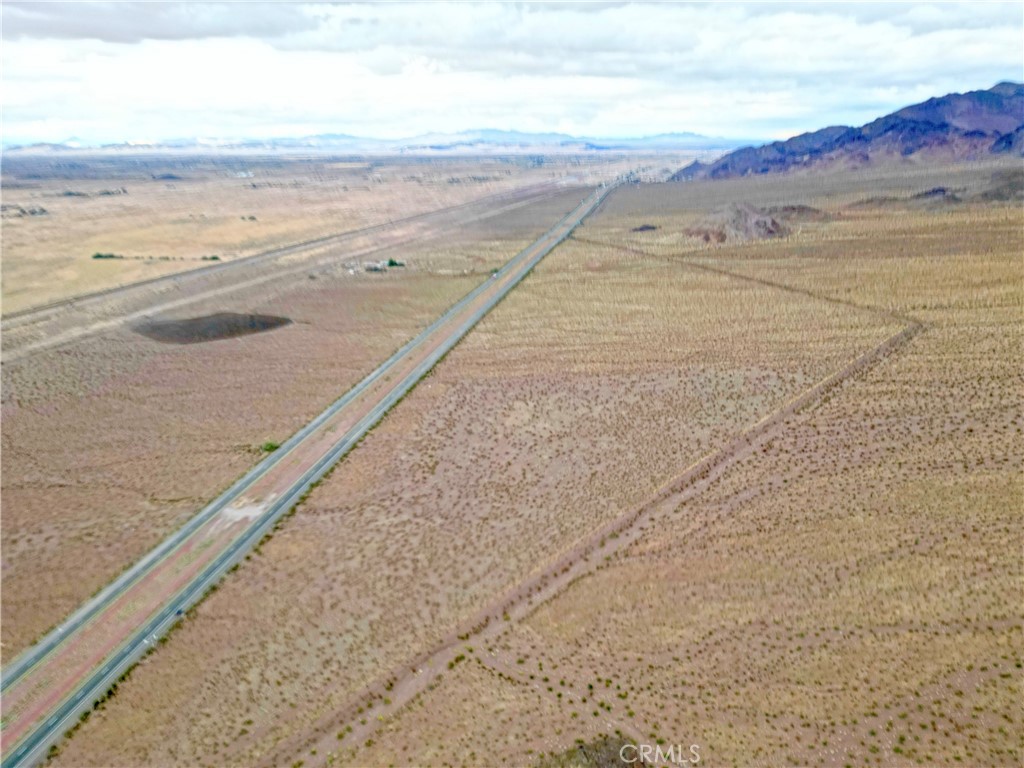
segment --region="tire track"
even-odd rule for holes
[[[421,653],[357,692],[343,708],[321,719],[312,729],[316,736],[280,744],[267,757],[266,765],[281,764],[291,756],[314,748],[325,756],[338,749],[339,742],[333,734],[342,723],[353,727],[343,743],[349,747],[366,742],[386,716],[393,715],[424,693],[448,668],[459,647],[471,641],[479,646],[500,636],[514,621],[521,621],[581,579],[595,572],[605,561],[643,536],[640,524],[658,512],[673,509],[706,491],[729,467],[752,455],[765,443],[782,432],[797,413],[820,402],[827,395],[898,351],[925,329],[925,324],[911,319],[907,325],[797,395],[728,441],[725,445],[697,460],[663,485],[650,499],[602,526],[461,623],[433,647]],[[763,283],[757,279],[726,272],[729,277]],[[859,307],[891,317],[887,312],[868,307]],[[367,723],[360,725],[360,708]]]
[[[560,193],[560,188],[541,185],[420,214],[367,228],[335,234],[278,248],[224,263],[159,277],[60,302],[3,318],[3,364],[9,364],[43,351],[141,319],[206,300],[271,283],[334,263],[359,258],[411,242],[436,238],[450,227],[472,224],[543,200]],[[457,218],[474,207],[501,203],[496,207],[489,207],[473,215]],[[293,264],[276,263],[291,256],[305,256],[308,260]],[[350,248],[342,253],[316,251],[351,243]],[[250,276],[230,282],[226,277],[238,275],[246,270]],[[76,323],[73,313],[85,314]],[[117,301],[135,304],[122,308]],[[253,270],[262,269],[266,271],[252,275]],[[191,283],[201,284],[189,291]],[[370,235],[378,235],[378,240],[370,240]],[[210,284],[221,279],[222,285]]]
[[[332,406],[291,438],[278,450],[168,539],[18,661],[17,676],[9,667],[2,671],[5,681],[12,681],[4,692],[5,718],[0,736],[6,766],[38,763],[46,748],[58,741],[73,722],[119,680],[193,606],[306,495],[446,354],[588,216],[615,185],[594,191],[539,238],[504,265]],[[256,509],[255,514],[231,515],[225,505],[244,497],[253,496],[245,509]],[[170,585],[163,576],[169,569],[176,576],[191,568]],[[32,706],[18,706],[19,700],[32,700]]]

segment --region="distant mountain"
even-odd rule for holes
[[[973,159],[999,153],[1022,154],[1024,147],[1024,84],[1002,82],[990,89],[933,98],[882,117],[858,128],[834,126],[762,146],[738,149],[711,163],[695,162],[671,176],[675,181],[705,178],[716,179],[830,166],[857,167],[888,158],[907,157],[920,154],[953,159]]]
[[[47,153],[85,150],[135,152],[176,150],[183,151],[336,151],[356,153],[404,154],[532,152],[573,152],[681,150],[727,150],[749,143],[742,140],[708,137],[692,133],[675,133],[633,138],[611,138],[577,137],[561,133],[534,133],[488,129],[447,133],[432,133],[404,139],[378,139],[339,134],[324,134],[294,138],[254,139],[218,139],[184,138],[151,143],[129,142],[89,148],[79,144],[39,144],[5,148],[9,151],[29,153]]]
[[[404,152],[425,149],[448,151],[457,149],[480,148],[557,149],[569,151],[660,150],[688,150],[725,149],[741,146],[745,141],[708,137],[692,133],[672,133],[646,137],[618,138],[581,137],[558,133],[529,133],[513,131],[480,130],[460,132],[453,134],[432,134],[396,142]]]

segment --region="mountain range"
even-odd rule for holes
[[[740,148],[710,163],[695,162],[674,174],[671,180],[715,179],[790,171],[815,167],[861,167],[876,161],[920,155],[955,160],[975,159],[1005,153],[1024,155],[1024,83],[1001,82],[990,89],[951,94],[906,107],[859,127],[833,126],[762,146]]]
[[[667,151],[674,150],[727,150],[748,144],[749,140],[717,138],[686,132],[662,134],[647,137],[617,138],[578,137],[562,133],[535,133],[487,129],[446,133],[431,133],[404,139],[379,139],[340,134],[323,134],[294,138],[254,139],[213,139],[187,138],[154,142],[137,142],[89,146],[74,138],[62,143],[34,144],[4,148],[7,152],[40,153],[98,151],[121,151],[134,152],[157,151],[337,151],[349,153],[414,154],[529,152]]]

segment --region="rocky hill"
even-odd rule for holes
[[[859,167],[877,160],[922,154],[951,159],[972,159],[1000,153],[1022,154],[1024,150],[1024,84],[1002,82],[990,89],[934,98],[879,118],[861,127],[834,126],[762,146],[738,149],[709,164],[695,162],[670,177],[676,181],[704,178],[714,179],[788,171],[819,166]]]

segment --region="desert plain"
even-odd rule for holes
[[[938,164],[894,163],[866,169],[716,181],[624,184],[468,335],[220,586],[54,751],[54,765],[563,765],[603,738],[693,746],[707,765],[1020,765],[1024,748],[1019,708],[1024,639],[1020,609],[1022,472],[1022,224],[1017,163]],[[485,176],[472,199],[458,183],[440,199],[396,175],[373,215],[335,209],[242,239],[243,218],[203,226],[203,248],[242,256],[286,242],[382,222],[398,204],[417,212],[529,187],[522,198],[493,200],[372,257],[406,263],[382,273],[364,271],[361,260],[329,245],[276,281],[203,298],[160,318],[254,312],[291,320],[275,330],[204,343],[162,344],[123,324],[5,363],[3,398],[4,659],[23,648],[160,539],[411,336],[568,212],[609,169],[543,165],[488,177],[467,161],[460,173]],[[86,283],[65,274],[53,299],[74,294]],[[25,257],[4,239],[5,305],[8,269]],[[66,237],[99,249],[84,224]]]

